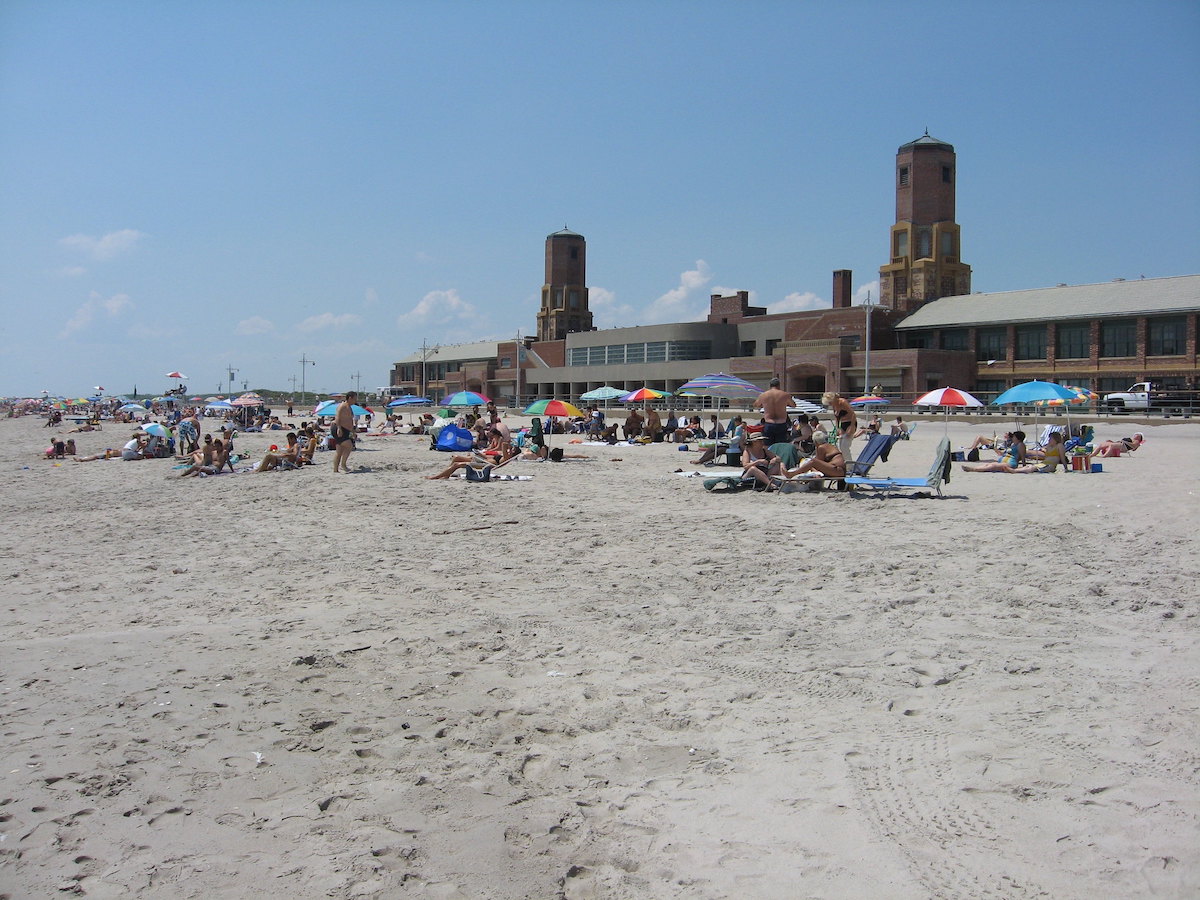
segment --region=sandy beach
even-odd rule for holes
[[[348,475],[333,475],[328,453],[306,470],[180,480],[171,460],[50,463],[38,457],[52,431],[31,417],[0,422],[1,577],[4,581],[0,811],[0,894],[5,897],[182,898],[1087,898],[1200,896],[1200,652],[1197,648],[1200,423],[1095,421],[1100,440],[1142,430],[1148,442],[1133,456],[1104,461],[1104,473],[1017,476],[955,472],[941,499],[907,495],[710,493],[672,470],[697,468],[674,445],[569,447],[590,459],[509,466],[532,480],[483,484],[423,480],[447,461],[420,437],[366,437]],[[955,447],[1007,424],[924,421],[876,472],[923,476],[945,427]],[[81,455],[123,444],[132,429],[106,424],[104,432],[75,435]],[[255,459],[283,433],[241,435],[237,448]]]

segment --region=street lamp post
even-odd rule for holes
[[[231,364],[227,367],[228,383],[229,385],[228,392],[232,396],[235,376],[240,370],[233,368]]]
[[[302,366],[301,385],[302,405],[306,405],[306,374],[308,365],[316,365],[315,360],[309,360],[305,354],[299,362]]]
[[[871,394],[870,367],[871,327],[871,322],[873,306],[871,299],[870,291],[868,291],[866,300],[864,304],[866,321],[865,336],[864,371],[864,387],[863,394]]]
[[[357,372],[348,377],[355,381],[356,391],[361,398],[361,372]],[[359,402],[365,402],[364,400]]]
[[[420,396],[425,397],[427,394],[427,372],[426,365],[429,357],[437,354],[440,348],[439,345],[429,347],[423,338],[421,357],[421,389]]]

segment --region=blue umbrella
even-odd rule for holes
[[[394,399],[387,404],[387,408],[393,408],[414,405],[429,405],[430,401],[427,397],[405,396]]]
[[[207,404],[205,410],[222,411],[231,411],[237,408],[229,400],[218,400]]]
[[[334,417],[340,401],[333,400],[327,400],[316,407],[312,414],[319,417]],[[369,411],[362,407],[355,404],[351,404],[351,411],[354,416],[360,416],[367,415]]]
[[[460,391],[442,400],[442,402],[446,407],[465,406],[483,406],[490,402],[488,398],[476,392],[470,391]]]
[[[1042,400],[1052,400],[1056,399],[1071,400],[1076,397],[1076,392],[1056,383],[1035,380],[1015,386],[1004,392],[992,401],[992,405],[1019,404],[1027,404]]]

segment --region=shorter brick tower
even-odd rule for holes
[[[896,222],[891,228],[889,262],[880,268],[880,303],[903,312],[912,312],[933,299],[971,293],[971,268],[960,260],[960,228],[955,222],[956,155],[953,146],[926,134],[900,147],[896,157]]]
[[[547,236],[545,248],[545,283],[542,288],[541,306],[537,314],[537,341],[560,341],[569,333],[593,330],[593,317],[588,305],[588,291],[586,287],[586,242],[583,236],[565,228]]]

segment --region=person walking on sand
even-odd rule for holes
[[[357,399],[357,393],[350,390],[336,410],[331,434],[335,442],[335,453],[333,461],[333,472],[349,473],[348,460],[350,454],[354,448],[354,416],[352,408]]]
[[[768,390],[760,394],[752,404],[754,408],[763,410],[763,432],[767,445],[790,440],[790,422],[788,412],[791,396],[780,388],[780,379],[776,377],[771,379]]]

